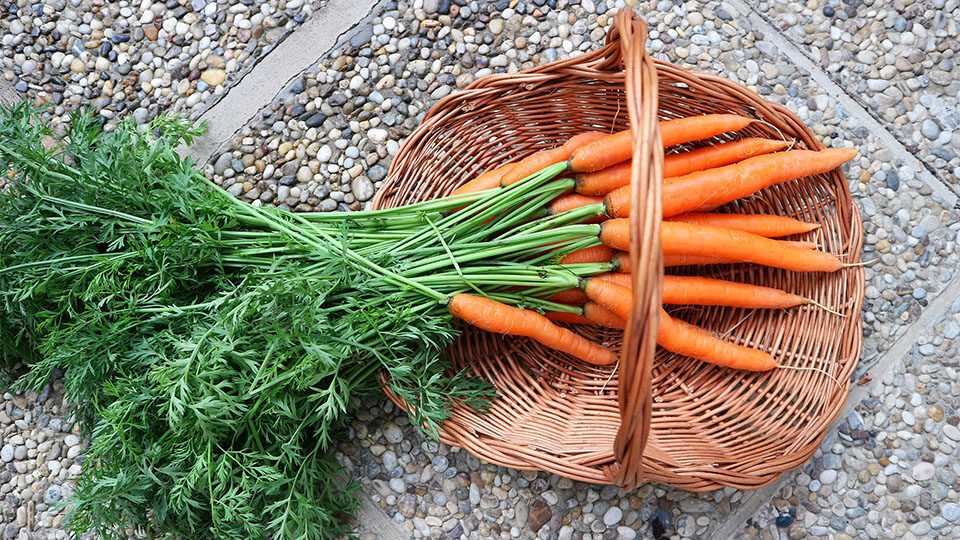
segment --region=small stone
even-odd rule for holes
[[[960,431],[957,427],[950,424],[945,424],[942,429],[942,434],[949,439],[956,442],[960,442]]]
[[[388,133],[385,129],[376,128],[368,130],[367,134],[369,139],[376,144],[383,144],[387,139]]]
[[[936,471],[934,465],[928,462],[920,462],[913,467],[911,474],[914,479],[918,481],[924,481],[929,480],[934,477]]]
[[[637,536],[637,532],[633,529],[629,527],[623,526],[619,526],[617,529],[618,536],[618,540],[634,540]]]
[[[960,521],[960,504],[949,502],[944,504],[941,508],[941,513],[942,517],[951,522],[955,522]]]
[[[0,461],[7,463],[13,461],[15,452],[13,446],[9,444],[5,444],[0,450]]]
[[[821,484],[825,485],[829,485],[833,483],[836,479],[838,474],[836,470],[826,469],[820,473],[819,478]]]
[[[63,442],[67,447],[71,447],[76,446],[80,444],[80,439],[77,435],[69,434],[64,438]]]
[[[936,140],[939,136],[941,132],[940,128],[934,120],[927,118],[929,119],[925,119],[921,125],[921,131],[924,136],[928,139],[932,141]]]
[[[44,500],[48,505],[53,504],[61,500],[62,496],[62,491],[60,487],[56,485],[52,485],[48,487],[44,495]]]
[[[395,492],[399,494],[405,493],[406,489],[406,484],[402,478],[392,478],[389,482],[390,488]]]
[[[219,69],[207,69],[201,74],[200,79],[210,86],[213,87],[223,84],[226,78],[226,71]]]
[[[535,499],[530,508],[527,525],[531,531],[537,532],[553,517],[553,511],[542,498],[539,497]]]
[[[603,520],[604,524],[610,527],[614,526],[620,522],[623,516],[622,510],[616,506],[612,506],[603,514]]]
[[[403,431],[395,423],[389,423],[384,426],[383,433],[388,442],[395,444],[400,443],[403,439]]]
[[[355,197],[360,201],[366,201],[372,198],[375,192],[373,184],[369,179],[364,176],[357,177],[351,183],[351,190]]]

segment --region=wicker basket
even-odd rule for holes
[[[374,204],[378,207],[394,207],[441,196],[489,168],[559,144],[579,131],[633,129],[636,136],[632,173],[634,237],[630,248],[634,271],[634,310],[625,333],[588,330],[592,337],[621,350],[617,369],[592,367],[528,341],[467,330],[450,351],[454,363],[495,384],[499,396],[485,414],[460,406],[441,429],[441,439],[486,461],[518,469],[539,469],[581,481],[615,484],[629,489],[649,480],[699,492],[723,487],[756,488],[772,482],[781,472],[800,465],[812,455],[844,403],[861,346],[862,267],[850,267],[833,274],[803,274],[745,265],[695,269],[700,273],[781,288],[804,295],[845,314],[842,318],[820,309],[752,310],[713,308],[681,310],[680,316],[740,343],[771,352],[783,366],[801,367],[756,374],[729,370],[655,350],[661,269],[659,243],[662,152],[657,119],[727,111],[761,119],[743,133],[752,136],[793,138],[801,148],[823,148],[810,131],[790,111],[722,78],[697,74],[651,58],[645,53],[646,26],[629,10],[620,12],[603,48],[590,53],[516,73],[487,76],[437,103],[402,147]],[[776,186],[728,207],[737,211],[774,213],[817,222],[822,228],[805,236],[848,262],[858,262],[862,245],[862,224],[841,171]]]

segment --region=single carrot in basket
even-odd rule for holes
[[[603,133],[590,131],[573,136],[561,146],[536,152],[517,163],[515,167],[502,176],[500,184],[504,186],[510,185],[540,171],[545,167],[568,160],[577,149],[607,135]]]
[[[514,163],[508,163],[485,172],[452,191],[450,195],[457,195],[477,192],[495,188],[500,186],[501,178],[517,165]]]
[[[600,326],[617,329],[624,329],[626,325],[625,320],[601,305],[593,302],[587,302],[583,307],[584,316],[592,322]]]
[[[664,160],[663,178],[682,176],[693,172],[705,170],[738,162],[748,158],[780,151],[785,149],[792,143],[788,141],[749,137],[733,141],[695,149],[687,152],[665,155]]]
[[[664,156],[663,178],[675,177],[734,163],[750,157],[784,150],[790,143],[786,141],[757,138],[746,138],[740,140],[701,148],[685,152]],[[632,161],[626,161],[594,172],[579,174],[576,179],[576,191],[581,194],[595,196],[602,196],[630,183]]]
[[[591,325],[595,324],[583,314],[568,312],[561,312],[553,311],[544,313],[545,317],[554,322],[561,322],[576,325]]]
[[[583,291],[579,289],[570,289],[558,292],[548,297],[548,300],[552,302],[571,305],[582,305],[586,303],[588,299]]]
[[[834,255],[814,250],[806,250],[783,242],[736,230],[677,222],[666,221],[661,224],[661,246],[663,255],[686,255],[718,257],[732,261],[753,263],[787,270],[829,272],[838,270],[844,266]],[[621,251],[629,249],[630,221],[622,218],[605,221],[601,226],[600,238],[604,245]]]
[[[616,251],[604,245],[598,245],[573,251],[563,256],[560,261],[560,264],[597,263],[610,261]]]
[[[697,276],[671,276],[664,276],[662,284],[662,296],[661,300],[663,304],[687,304],[766,309],[785,308],[793,307],[810,303],[806,298],[775,288]]]
[[[768,371],[779,366],[774,358],[766,352],[732,343],[719,338],[704,329],[672,317],[661,308],[659,318],[657,344],[668,351],[720,366],[750,371]]]
[[[730,114],[711,114],[661,121],[659,126],[662,144],[666,147],[701,140],[727,132],[738,131],[751,123],[754,119]],[[594,172],[625,161],[632,157],[633,139],[631,130],[624,130],[594,141],[575,151],[570,158],[571,169],[576,172]]]
[[[549,348],[563,352],[582,360],[597,365],[608,365],[616,362],[616,355],[604,347],[565,328],[557,326],[546,317],[536,312],[504,304],[488,298],[470,294],[455,294],[447,307],[451,315],[485,331],[508,335],[528,337]]]
[[[603,202],[602,198],[598,197],[592,197],[574,193],[563,195],[555,199],[548,207],[549,213],[554,215],[585,206],[593,204],[598,204]]]
[[[795,150],[764,155],[750,158],[735,164],[692,173],[665,181],[662,188],[662,201],[663,217],[667,218],[686,213],[709,211],[734,200],[748,196],[770,186],[799,178],[823,173],[833,170],[857,155],[857,150],[852,148],[837,148],[819,151]],[[628,217],[631,205],[630,185],[626,185],[608,194],[604,201],[609,215],[616,217]]]
[[[587,302],[581,309],[581,313],[559,312],[549,312],[545,313],[546,317],[553,321],[560,322],[564,322],[575,325],[598,326],[621,330],[625,328],[625,321],[609,310],[593,302]]]
[[[820,227],[819,224],[809,223],[784,216],[760,214],[740,214],[732,213],[728,214],[714,213],[686,213],[668,219],[672,221],[734,229],[770,238],[774,238],[809,232]]]

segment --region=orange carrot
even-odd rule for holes
[[[739,214],[733,213],[729,214],[711,213],[688,213],[670,218],[671,221],[677,221],[694,224],[713,226],[738,230],[770,238],[774,238],[791,235],[805,233],[819,228],[819,224],[809,223],[783,216],[758,214]]]
[[[696,276],[671,276],[664,276],[662,283],[662,304],[684,304],[707,305],[748,308],[786,308],[810,303],[806,298],[774,288]]]
[[[589,300],[607,309],[622,320],[628,320],[632,307],[633,300],[630,289],[620,286],[616,282],[609,280],[591,278],[584,281],[583,289]]]
[[[661,308],[658,329],[657,344],[670,352],[698,359],[716,365],[750,371],[767,371],[777,367],[777,363],[771,355],[762,351],[722,340],[706,330],[672,317]]]
[[[603,196],[618,188],[629,184],[632,164],[630,160],[610,166],[594,172],[581,173],[576,176],[576,184],[575,188],[576,192],[584,195],[595,196]]]
[[[660,122],[661,143],[666,147],[701,140],[727,132],[741,130],[754,120],[749,118],[731,114],[713,114],[688,117]],[[625,130],[607,136],[590,143],[575,151],[570,159],[571,169],[576,172],[594,172],[625,161],[631,158],[633,147],[633,138],[630,130]]]
[[[538,172],[548,166],[568,160],[574,151],[607,135],[603,133],[590,131],[573,136],[561,146],[539,151],[518,162],[516,167],[506,173],[501,179],[501,185],[506,186],[512,184]]]
[[[461,293],[454,296],[448,306],[450,313],[455,317],[485,331],[509,335],[529,337],[545,346],[565,353],[595,365],[608,365],[616,362],[616,355],[605,348],[567,329],[557,326],[546,317],[536,312],[506,305],[491,299],[470,294]]]
[[[665,221],[661,225],[661,245],[664,255],[690,255],[718,257],[732,261],[747,262],[794,271],[815,271],[832,272],[840,269],[843,265],[834,255],[818,251],[802,249],[779,241],[740,231],[678,222]],[[629,250],[630,224],[628,219],[613,219],[602,223],[600,238],[604,244],[614,249]]]
[[[721,366],[752,371],[766,371],[777,367],[775,360],[767,353],[721,340],[705,330],[680,320],[673,319],[661,307],[660,311],[657,344],[669,351]],[[585,286],[586,293],[593,301],[608,309],[625,320],[632,307],[632,297],[628,290],[609,281],[588,279]]]
[[[593,278],[597,279],[610,281],[620,286],[628,289],[632,289],[632,276],[628,273],[612,273],[599,274]]]
[[[587,302],[587,298],[581,289],[568,289],[554,294],[547,298],[552,302],[571,305],[581,305]]]
[[[560,260],[560,264],[597,263],[610,261],[614,254],[614,250],[604,245],[599,245],[573,251],[567,254]]]
[[[575,325],[592,325],[595,323],[584,315],[576,313],[566,312],[547,312],[543,315],[553,322],[562,322]]]
[[[583,306],[582,313],[556,312],[549,312],[545,313],[546,317],[553,321],[579,325],[600,326],[622,330],[625,326],[624,320],[605,308],[593,302],[589,302]]]
[[[787,141],[748,137],[734,141],[700,148],[685,152],[667,155],[664,158],[663,178],[675,177],[730,164],[752,157],[783,150],[791,144]]]
[[[500,186],[500,181],[504,174],[508,172],[517,165],[514,163],[508,163],[485,172],[454,190],[450,195],[457,195],[477,192],[495,188]]]
[[[740,140],[701,148],[690,151],[665,156],[663,177],[668,178],[730,164],[751,157],[782,150],[790,144],[784,141],[756,138],[746,138]],[[586,195],[602,196],[630,183],[631,161],[626,161],[597,171],[579,174],[576,179],[576,192]]]
[[[672,178],[664,182],[662,195],[663,217],[667,218],[685,213],[708,211],[734,200],[748,196],[770,186],[799,178],[823,173],[833,170],[858,154],[855,148],[837,148],[819,151],[797,150],[769,154],[750,158],[735,164]],[[615,217],[625,217],[629,215],[631,203],[630,186],[626,185],[611,192],[605,199],[608,213]]]
[[[737,264],[737,261],[732,261],[718,257],[687,255],[664,255],[662,258],[664,267],[696,266],[703,265],[728,264]]]
[[[587,302],[583,307],[584,317],[595,324],[602,326],[621,330],[625,328],[625,320],[621,318],[611,311],[596,303],[592,302]]]
[[[573,193],[558,197],[552,201],[548,208],[550,214],[556,215],[561,213],[588,205],[602,203],[602,199],[598,197],[591,197]]]

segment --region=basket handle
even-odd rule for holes
[[[652,406],[651,384],[653,359],[655,354],[663,270],[661,262],[660,233],[663,154],[658,121],[658,83],[655,63],[645,50],[647,26],[630,8],[626,7],[617,14],[615,24],[608,38],[608,43],[619,40],[624,69],[625,88],[630,127],[634,135],[631,174],[632,204],[630,216],[632,227],[629,255],[632,269],[633,309],[625,329],[619,368],[619,402],[621,423],[614,445],[614,454],[618,464],[612,471],[613,480],[621,486],[632,488],[645,481],[641,473],[642,460],[650,429]]]

